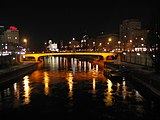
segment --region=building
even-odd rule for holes
[[[99,35],[93,38],[90,38],[88,41],[89,47],[89,51],[102,51],[100,52],[105,51],[109,52],[112,51],[118,51],[119,44],[118,46],[119,37],[118,34],[101,34],[103,35]]]
[[[2,35],[5,29],[4,26],[0,26],[0,35]]]
[[[142,29],[141,24],[141,22],[137,19],[129,19],[122,21],[122,24],[120,26],[120,41],[122,46],[121,47],[122,51],[126,51],[130,52],[141,51],[141,52],[146,51],[146,48],[147,44],[146,46],[147,36],[147,30]]]
[[[21,48],[20,47],[19,35],[19,31],[16,27],[12,26],[10,26],[9,29],[3,31],[2,35],[0,36],[1,50],[1,54],[6,55],[12,54],[16,54],[18,51],[19,53]]]
[[[88,51],[89,46],[88,42],[89,36],[88,35],[84,35],[82,38],[80,45],[81,44],[80,46],[81,48],[81,51]]]
[[[52,39],[51,41],[50,39],[48,43],[50,44],[47,46],[47,50],[51,51],[52,52],[58,52],[59,51],[57,43],[52,43]]]
[[[75,40],[75,38],[73,38],[70,42],[69,40],[69,44],[68,48],[69,46],[68,50],[75,51],[79,51],[80,45],[79,41]]]

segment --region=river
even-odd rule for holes
[[[45,57],[43,62],[40,63],[35,71],[29,74],[17,79],[15,83],[8,86],[0,89],[0,119],[15,118],[23,119],[28,118],[28,119],[37,118],[44,118],[65,119],[96,119],[115,120],[122,119],[139,120],[146,119],[159,120],[160,104],[149,95],[140,89],[133,86],[129,79],[124,79],[121,81],[113,81],[105,77],[102,69],[97,65],[90,62],[89,61],[71,57],[65,57],[51,56],[49,57]]]

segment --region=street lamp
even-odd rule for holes
[[[28,42],[26,38],[23,39],[24,45],[26,48],[26,52],[27,50],[27,42]]]
[[[24,39],[23,41],[27,49],[27,39]]]
[[[112,46],[111,41],[112,43],[112,38],[108,38],[108,43],[106,44],[110,45],[109,48],[110,52],[112,50]]]
[[[118,51],[122,50],[121,49],[120,47],[121,41],[118,41]]]

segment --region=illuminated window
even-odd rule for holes
[[[9,37],[8,35],[8,39],[11,39],[10,35]]]
[[[5,49],[7,49],[7,46],[5,46]]]

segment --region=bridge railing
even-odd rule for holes
[[[81,55],[96,56],[99,56],[99,60],[103,60],[109,62],[113,62],[115,58],[115,56],[118,54],[114,53],[99,52],[58,52],[54,53],[35,53],[27,54],[23,55],[23,59],[21,60],[28,60],[26,59],[33,61],[33,60],[38,61],[40,57],[45,56],[52,56],[56,55],[57,56],[70,55],[74,56]]]

